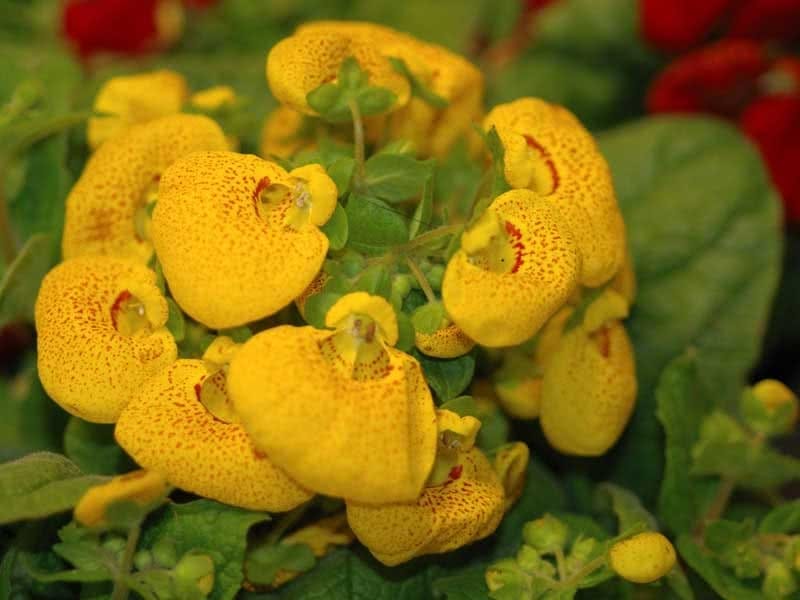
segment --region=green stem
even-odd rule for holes
[[[404,244],[396,246],[382,256],[371,258],[366,261],[366,265],[382,264],[394,262],[399,257],[413,252],[447,236],[456,234],[463,229],[463,225],[458,224],[452,225],[444,225],[420,235],[416,237],[412,240]]]
[[[709,523],[718,520],[724,513],[732,496],[736,486],[736,480],[727,476],[722,478],[716,494],[710,505],[705,513],[698,522],[695,528],[695,536],[698,541],[702,543],[702,539],[706,528]]]
[[[122,560],[119,566],[119,570],[116,575],[112,593],[111,600],[127,600],[129,593],[129,589],[127,579],[131,571],[133,559],[141,532],[141,527],[137,524],[130,529]]]
[[[580,583],[585,578],[606,563],[607,557],[605,553],[585,564],[579,571],[577,571],[568,578],[559,582],[559,588],[564,589]]]
[[[300,521],[313,502],[309,501],[295,508],[289,512],[282,515],[280,519],[271,530],[265,541],[266,545],[271,545],[276,544],[287,531]]]
[[[558,573],[559,581],[563,582],[566,578],[565,559],[564,553],[562,548],[557,548],[555,551],[555,555]]]
[[[353,123],[354,151],[354,156],[356,163],[356,168],[354,176],[354,186],[357,191],[361,191],[364,185],[365,173],[365,147],[363,122],[360,111],[356,100],[351,98],[348,104],[351,112]]]
[[[411,272],[414,276],[419,284],[429,303],[437,302],[436,296],[424,273],[414,260],[409,257],[406,257],[406,262]]]
[[[7,267],[13,262],[16,254],[16,246],[13,232],[11,226],[6,202],[2,187],[5,182],[0,178],[0,252],[2,252],[2,260]]]

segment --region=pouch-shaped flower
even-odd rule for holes
[[[102,423],[115,422],[122,408],[139,392],[143,383],[176,360],[177,351],[174,339],[165,326],[168,315],[167,302],[156,285],[156,274],[149,269],[133,261],[101,256],[88,256],[69,260],[57,266],[44,278],[35,306],[35,317],[38,340],[38,364],[39,376],[46,391],[66,411],[88,421]]]
[[[302,293],[321,269],[328,247],[328,239],[318,228],[329,219],[336,205],[337,191],[335,184],[319,165],[307,165],[288,173],[279,166],[254,156],[225,152],[194,153],[174,163],[166,172],[160,185],[159,199],[153,214],[151,228],[152,240],[174,298],[189,315],[211,328],[220,329],[238,326],[274,314]]]
[[[455,358],[463,355],[469,352],[475,346],[475,342],[466,335],[458,326],[453,323],[448,323],[436,330],[435,332],[428,334],[417,331],[415,334],[415,346],[425,355],[438,358]]]
[[[511,346],[529,339],[564,303],[576,288],[580,265],[577,249],[568,228],[561,219],[556,208],[532,191],[520,189],[507,192],[497,197],[477,222],[463,234],[460,248],[449,262],[443,279],[442,294],[447,313],[465,334],[480,344],[491,347]]]
[[[314,141],[304,132],[304,125],[307,117],[301,113],[287,106],[281,105],[267,115],[261,134],[260,149],[260,155],[266,159],[277,158],[286,159],[292,156],[301,149],[312,145]]]
[[[280,512],[289,510],[310,499],[311,493],[302,488],[272,463],[266,455],[256,449],[230,409],[227,395],[226,374],[221,365],[205,360],[180,359],[144,383],[140,393],[122,411],[115,429],[115,437],[128,454],[141,466],[162,473],[173,485],[207,498],[253,510]]]
[[[113,504],[121,502],[130,502],[146,507],[164,498],[170,491],[168,483],[162,474],[156,471],[139,470],[117,476],[105,483],[94,486],[88,489],[80,499],[74,510],[74,516],[76,521],[87,527],[99,527],[107,524],[107,511]]]
[[[158,197],[160,178],[165,169],[180,157],[201,150],[223,150],[228,147],[223,132],[215,122],[205,116],[176,114],[131,127],[127,132],[104,144],[90,158],[81,176],[72,189],[67,199],[62,251],[66,259],[85,254],[104,254],[130,258],[146,263],[152,256],[153,248],[149,236],[149,211]]]
[[[266,74],[271,91],[279,102],[304,114],[313,115],[317,114],[308,104],[307,95],[322,84],[334,82],[337,78],[339,67],[345,59],[352,56],[369,78],[368,85],[388,89],[397,97],[390,111],[408,103],[410,88],[408,80],[396,71],[371,38],[330,27],[320,26],[311,31],[299,31],[277,43],[269,52],[266,65]]]
[[[504,171],[506,180],[512,188],[533,190],[555,208],[573,235],[581,259],[579,280],[582,285],[596,287],[611,279],[617,272],[624,259],[625,245],[625,228],[617,204],[610,171],[592,136],[567,109],[535,98],[524,98],[493,108],[484,121],[484,129],[496,128],[504,149]]]
[[[87,126],[87,140],[90,147],[96,149],[107,140],[117,136],[135,124],[140,124],[161,117],[179,112],[189,93],[185,79],[178,73],[168,70],[158,70],[151,72],[110,78],[100,89],[94,101],[93,110],[104,115],[90,117]]]
[[[583,323],[565,332],[545,371],[542,385],[540,419],[542,429],[549,443],[560,452],[582,456],[598,456],[604,454],[619,438],[628,422],[635,404],[637,386],[633,348],[623,325],[617,319],[620,311],[627,311],[627,305],[621,297],[613,292],[607,294],[588,307]]]
[[[416,500],[433,465],[436,445],[436,422],[432,398],[417,361],[390,346],[397,341],[397,323],[393,310],[386,300],[360,292],[343,296],[328,312],[325,323],[333,330],[283,326],[263,331],[246,342],[232,360],[228,381],[233,406],[255,445],[303,486],[320,493],[371,503]]]
[[[447,552],[490,535],[499,524],[504,511],[505,493],[502,482],[481,450],[472,447],[480,423],[471,417],[460,418],[449,411],[439,411],[439,448],[437,454],[437,466],[427,485],[417,499],[409,502],[372,505],[347,500],[347,515],[350,526],[356,536],[378,560],[391,567],[421,555]]]

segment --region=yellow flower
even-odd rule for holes
[[[625,243],[625,228],[616,201],[611,175],[607,164],[591,135],[568,110],[535,98],[524,98],[494,108],[483,122],[486,130],[495,127],[505,150],[504,158],[505,178],[512,188],[533,190],[548,201],[558,212],[571,231],[579,250],[580,262],[580,284],[596,288],[616,275],[624,259]]]
[[[45,389],[52,398],[68,412],[91,422],[114,423],[122,409],[140,389],[143,383],[176,360],[177,350],[173,337],[165,327],[168,315],[167,303],[156,285],[156,275],[147,268],[132,261],[100,256],[74,258],[55,267],[44,279],[35,305],[35,318],[38,337],[38,359],[39,375]]]
[[[655,532],[645,532],[616,543],[611,547],[609,554],[609,563],[612,569],[620,576],[629,581],[642,584],[652,582],[669,573],[676,564],[676,554],[672,543],[662,534]]]
[[[511,346],[529,339],[564,303],[576,288],[580,262],[572,237],[553,206],[529,190],[512,190],[496,198],[483,215],[461,238],[461,248],[449,262],[443,280],[442,291],[444,304],[450,317],[470,338],[483,345],[491,347]]]
[[[105,254],[131,258],[145,263],[152,257],[153,247],[148,237],[149,227],[149,208],[158,199],[160,178],[165,169],[180,157],[201,150],[222,150],[227,147],[224,134],[214,122],[206,117],[197,115],[170,115],[135,127],[105,144],[90,158],[81,176],[67,198],[62,250],[65,259],[86,254]]]
[[[461,356],[469,352],[475,346],[475,342],[467,336],[458,326],[453,323],[449,323],[444,325],[431,334],[426,334],[419,331],[415,332],[415,345],[423,354],[434,357],[441,358],[453,358]]]
[[[587,309],[582,323],[564,334],[544,373],[541,396],[540,420],[544,434],[553,447],[564,453],[585,456],[603,455],[617,440],[626,426],[634,407],[637,389],[633,349],[623,326],[617,319],[627,314],[627,304],[618,294],[609,290]]]
[[[503,485],[492,466],[480,450],[472,447],[480,422],[470,417],[461,418],[448,411],[441,410],[437,412],[439,420],[439,448],[433,478],[415,501],[377,505],[365,504],[347,499],[347,515],[350,526],[356,536],[380,562],[392,566],[421,555],[447,552],[483,538],[493,533],[501,521],[505,504],[505,493]],[[437,471],[442,471],[443,477],[437,477]]]
[[[74,516],[76,521],[87,527],[97,527],[107,524],[107,511],[110,506],[119,502],[133,502],[142,506],[146,506],[156,502],[165,497],[169,491],[169,486],[164,476],[155,471],[137,470],[124,475],[116,476],[106,483],[91,487],[80,499],[74,510]]]
[[[224,85],[218,85],[198,91],[192,94],[189,100],[190,104],[196,108],[208,111],[214,111],[225,107],[234,105],[237,99],[235,91],[230,86]]]
[[[508,349],[503,358],[503,363],[494,376],[494,387],[499,403],[508,414],[517,419],[534,419],[539,416],[543,375],[548,364],[560,341],[565,324],[574,310],[570,307],[564,307],[551,317],[538,334],[534,352],[532,357],[519,348]]]
[[[301,316],[305,319],[305,305],[309,298],[321,292],[330,277],[325,271],[320,271],[308,286],[295,300],[295,304]]]
[[[416,500],[433,465],[436,443],[436,424],[432,398],[417,361],[390,346],[397,341],[397,322],[392,308],[384,299],[359,292],[343,296],[327,313],[326,324],[333,331],[283,326],[261,332],[246,342],[230,363],[229,388],[234,407],[255,445],[303,486],[320,493],[371,503]]]
[[[773,379],[764,379],[756,383],[752,388],[752,392],[755,396],[766,408],[770,412],[775,412],[781,407],[788,404],[791,408],[789,418],[786,420],[789,424],[788,430],[793,429],[798,419],[798,399],[794,392],[781,382]]]
[[[249,509],[276,512],[287,511],[310,499],[312,494],[301,487],[274,465],[266,455],[255,448],[231,409],[227,393],[225,366],[207,359],[228,360],[235,352],[229,338],[219,338],[227,348],[223,351],[219,344],[206,354],[207,360],[179,360],[147,381],[139,393],[123,410],[116,425],[115,436],[118,442],[140,466],[161,472],[175,486],[208,498]]]
[[[292,156],[302,149],[314,146],[314,141],[306,136],[304,130],[306,118],[303,114],[285,105],[281,105],[268,114],[263,127],[261,135],[260,154],[267,159],[274,157],[286,159]]]
[[[304,166],[288,173],[279,166],[252,155],[242,155],[229,152],[194,153],[174,163],[164,174],[151,226],[152,240],[175,300],[193,318],[214,329],[234,327],[274,314],[301,294],[319,272],[328,248],[327,237],[317,228],[329,219],[336,205],[337,191],[334,183],[319,165]]]
[[[161,117],[179,112],[188,95],[187,83],[180,74],[169,70],[159,70],[152,72],[111,78],[101,87],[95,99],[93,107],[95,112],[108,114],[108,116],[91,117],[88,121],[87,140],[91,149],[96,149],[105,141],[118,135],[133,125],[146,122]]]
[[[354,57],[368,77],[370,85],[387,89],[395,94],[396,100],[392,108],[396,108],[407,103],[410,95],[409,81],[396,71],[371,38],[332,28],[321,27],[311,31],[300,31],[274,45],[267,58],[266,74],[271,91],[280,103],[304,114],[317,115],[309,105],[305,96],[323,84],[335,81],[341,64],[348,57]]]

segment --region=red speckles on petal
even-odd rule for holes
[[[524,137],[527,145],[538,152],[549,170],[552,180],[552,187],[548,193],[555,193],[559,187],[560,179],[555,163],[551,155],[544,146],[539,143],[530,135],[525,134]]]
[[[524,261],[523,257],[525,249],[525,245],[522,241],[522,234],[521,230],[509,221],[505,221],[505,230],[510,238],[510,243],[515,255],[515,259],[510,271],[512,273],[517,273]]]
[[[123,304],[132,298],[132,294],[127,290],[123,290],[117,297],[111,307],[110,312],[112,323],[115,329],[118,329],[118,321],[119,313],[121,309]]]

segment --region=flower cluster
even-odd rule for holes
[[[474,125],[482,119],[483,82],[479,71],[459,56],[386,28],[362,23],[309,23],[274,47],[267,58],[267,80],[281,104],[264,129],[264,158],[230,151],[224,131],[209,117],[179,113],[188,92],[180,75],[161,72],[113,80],[98,94],[97,109],[115,114],[90,122],[90,139],[97,148],[69,196],[62,247],[65,260],[45,277],[36,305],[41,380],[51,397],[69,412],[90,422],[115,423],[115,439],[162,489],[167,483],[202,496],[253,510],[290,511],[319,494],[342,499],[351,531],[383,564],[394,565],[423,554],[446,552],[490,535],[522,491],[529,451],[521,442],[480,443],[481,416],[434,399],[422,360],[457,361],[480,344],[507,361],[523,356],[522,380],[495,379],[499,400],[513,416],[538,417],[552,446],[568,454],[601,455],[618,439],[633,409],[636,385],[631,347],[622,323],[633,297],[633,276],[609,170],[590,135],[566,109],[530,98],[495,107],[482,122],[491,145],[496,186],[448,221],[449,211],[432,206],[431,165],[456,145],[476,153]],[[102,522],[102,503],[118,496],[117,484],[82,502],[81,520]],[[231,97],[222,89],[196,97],[195,105],[214,107]],[[391,212],[388,225],[371,229],[371,218]],[[320,149],[323,143],[348,149],[332,158]]]

